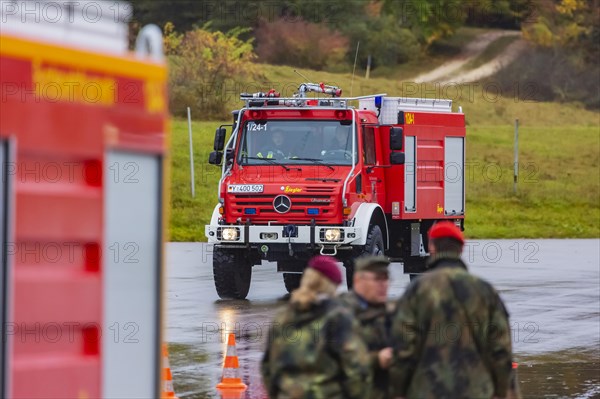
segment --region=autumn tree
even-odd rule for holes
[[[258,44],[256,51],[261,61],[266,63],[295,65],[320,70],[328,66],[339,65],[345,61],[348,50],[348,39],[339,32],[330,30],[326,25],[312,23],[301,20],[291,22],[284,19],[280,19],[274,22],[263,21],[256,30],[256,37]]]
[[[239,27],[226,33],[220,32],[209,32],[208,26],[191,30],[183,34],[178,34],[173,31],[173,26],[168,24],[165,28],[165,51],[169,54],[170,106],[172,114],[183,116],[188,106],[203,119],[216,119],[226,117],[229,111],[226,107],[231,95],[238,95],[239,87],[243,82],[258,77],[257,67],[253,62],[256,57],[253,47],[252,40],[241,40],[240,35],[246,31]]]
[[[551,101],[578,101],[590,108],[600,108],[600,19],[600,6],[598,2],[578,0],[537,0],[535,12],[530,21],[523,26],[523,35],[531,45],[530,50],[524,53],[512,64],[497,75],[497,79],[507,87],[529,87],[527,99]]]
[[[545,0],[538,2],[538,16],[534,21],[523,28],[524,37],[536,45],[545,48],[563,49],[575,56],[574,61],[590,63],[597,63],[600,52],[600,3],[581,0],[561,0],[557,2]]]

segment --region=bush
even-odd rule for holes
[[[600,71],[598,64],[585,64],[576,61],[566,50],[535,47],[529,51],[523,52],[518,59],[500,71],[495,77],[504,92],[514,92],[517,87],[516,95],[521,100],[548,101],[557,101],[566,102],[575,101],[583,103],[586,107],[596,109],[600,108],[600,83],[598,78]]]
[[[252,61],[256,58],[251,40],[244,41],[238,37],[248,30],[237,28],[225,33],[208,31],[206,26],[202,29],[195,29],[182,35],[174,32],[172,26],[168,24],[165,28],[165,51],[169,59],[170,110],[174,116],[185,116],[187,107],[191,107],[194,116],[202,120],[227,118],[229,113],[227,106],[231,96],[238,96],[237,89],[241,82],[258,77],[257,67]]]
[[[256,51],[261,62],[273,64],[299,66],[319,70],[338,65],[343,62],[348,51],[348,39],[339,32],[330,30],[326,25],[307,22],[301,19],[290,20],[281,18],[273,22],[261,21],[256,31],[257,47]]]
[[[372,69],[380,67],[392,68],[398,64],[401,64],[421,56],[421,48],[415,37],[410,30],[401,27],[393,17],[389,16],[377,16],[353,25],[351,38],[354,44],[360,41],[358,62],[360,66],[366,67],[368,55],[372,55]],[[354,60],[354,50],[351,55],[352,61]]]
[[[421,48],[417,40],[411,31],[402,27],[396,23],[395,19],[390,16],[382,16],[371,23],[369,28],[370,32],[365,36],[366,42],[365,50],[372,55],[375,65],[386,65],[391,66],[404,63],[420,56]]]

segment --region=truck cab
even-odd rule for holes
[[[307,259],[318,253],[335,257],[345,265],[347,282],[351,286],[354,259],[365,254],[385,254],[404,262],[406,272],[417,273],[424,271],[426,230],[437,220],[450,218],[462,226],[464,203],[451,215],[425,211],[434,202],[442,208],[444,179],[434,181],[441,190],[430,190],[430,199],[423,202],[422,216],[416,211],[417,185],[416,149],[414,139],[406,137],[406,120],[400,121],[398,110],[393,121],[383,120],[382,111],[388,111],[385,94],[344,99],[338,96],[342,91],[335,87],[308,83],[301,85],[297,96],[285,99],[276,96],[274,92],[242,96],[246,106],[235,112],[232,133],[227,141],[224,126],[216,130],[214,148],[208,161],[223,168],[218,190],[219,201],[205,230],[209,242],[213,243],[213,269],[217,292],[221,298],[245,298],[249,289],[252,267],[264,260],[276,262],[288,292],[297,288]],[[464,116],[455,113],[457,126],[456,133],[464,141]],[[308,91],[333,94],[331,98],[309,98],[302,95]],[[444,163],[443,153],[433,153],[438,159],[438,167]],[[431,127],[422,132],[424,138],[431,134]],[[440,138],[454,130],[445,129]],[[349,104],[359,101],[358,108]],[[407,193],[414,203],[405,199]],[[464,158],[464,145],[460,155]]]

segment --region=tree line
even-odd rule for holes
[[[211,77],[212,90],[232,76],[247,77],[255,74],[257,70],[248,64],[256,61],[273,64],[283,64],[314,69],[347,70],[354,61],[356,44],[360,41],[358,64],[364,66],[370,56],[373,68],[393,66],[423,57],[436,49],[436,43],[455,34],[458,29],[465,26],[521,30],[532,49],[499,76],[508,84],[534,79],[541,88],[537,91],[541,100],[580,101],[591,107],[600,107],[598,83],[600,44],[600,6],[597,0],[382,0],[208,0],[204,1],[182,0],[171,2],[151,0],[133,0],[132,31],[150,22],[167,28],[169,51],[175,69],[181,73],[175,80],[185,82],[184,75],[192,73],[191,67],[183,68],[182,63],[191,57],[197,62],[198,55],[191,55],[195,51],[200,52],[207,70],[193,73]],[[237,58],[219,57],[221,50],[234,52]],[[215,77],[226,72],[234,75]],[[190,91],[184,84],[180,91]]]
[[[295,65],[318,69],[353,61],[356,42],[361,41],[360,65],[364,65],[371,54],[374,65],[392,65],[405,62],[425,51],[437,40],[450,36],[461,26],[473,26],[512,29],[519,29],[521,25],[533,12],[532,2],[528,0],[475,0],[471,1],[455,0],[307,0],[213,0],[203,1],[181,0],[173,2],[150,0],[133,0],[135,24],[155,23],[162,27],[170,21],[178,31],[183,32],[210,24],[210,30],[226,32],[235,28],[249,28],[243,38],[255,37],[256,50],[261,60],[271,63],[291,63]]]

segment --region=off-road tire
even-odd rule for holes
[[[371,225],[368,232],[367,239],[362,251],[358,256],[359,257],[370,255],[384,255],[384,246],[383,235],[381,229],[378,225]],[[349,260],[343,263],[346,269],[346,277],[347,285],[348,289],[352,289],[354,270],[354,260]]]
[[[288,293],[290,293],[299,287],[303,274],[295,273],[283,273],[283,279],[285,287]]]
[[[240,251],[223,249],[219,247],[215,247],[213,253],[213,272],[216,290],[218,295],[222,299],[245,299],[248,293],[250,285],[252,272],[252,264]]]

